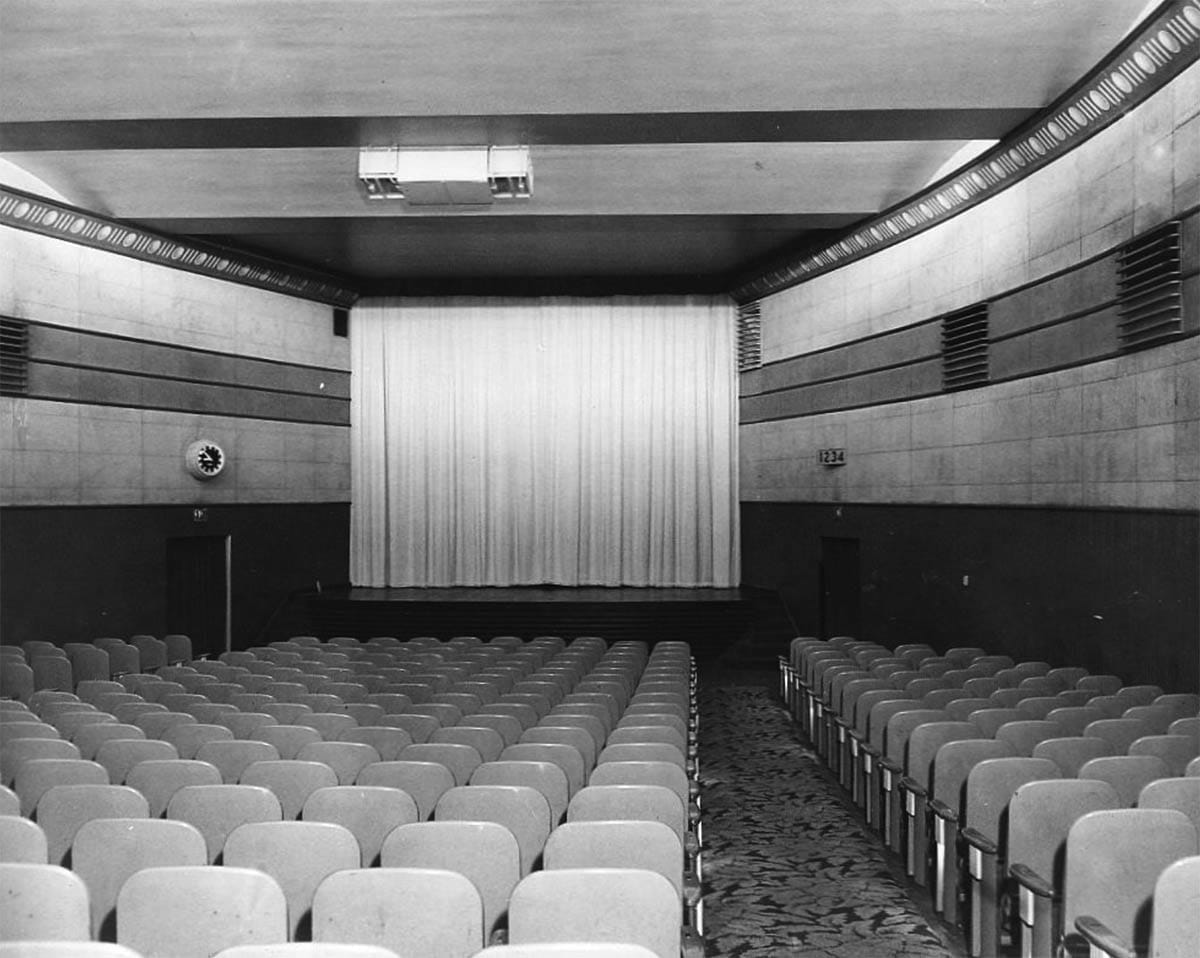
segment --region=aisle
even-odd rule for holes
[[[769,685],[777,679],[766,672],[702,676],[700,745],[705,827],[706,936],[709,956],[757,958],[888,958],[902,955],[923,958],[960,958],[963,949],[927,920],[887,861],[878,842],[843,799],[840,790],[800,737]]]

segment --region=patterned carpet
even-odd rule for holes
[[[901,869],[889,859],[826,769],[807,746],[772,690],[777,678],[767,673],[702,675],[700,740],[706,848],[704,858],[707,955],[744,958],[891,958],[962,958],[966,950],[930,912],[916,903]]]

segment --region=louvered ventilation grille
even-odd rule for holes
[[[943,389],[947,391],[958,390],[976,387],[988,383],[988,310],[985,302],[942,316]]]
[[[28,325],[23,321],[7,318],[0,318],[0,394],[11,395],[25,395],[28,389]]]
[[[756,301],[739,306],[737,331],[738,366],[739,372],[759,368],[762,364],[760,304]]]
[[[1122,349],[1128,351],[1154,346],[1177,336],[1182,330],[1181,232],[1179,221],[1172,221],[1124,245],[1117,258],[1119,295],[1118,316],[1118,333]]]

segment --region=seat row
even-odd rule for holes
[[[72,642],[60,646],[44,640],[29,640],[18,646],[0,645],[0,697],[26,700],[33,692],[44,689],[70,690],[84,680],[105,680],[125,674],[154,671],[163,666],[192,659],[192,644],[188,635],[168,634],[161,639],[147,634],[130,636],[128,641],[113,637],[98,638],[90,642]]]
[[[910,645],[891,650],[840,636],[832,640],[797,639],[781,664],[781,692],[821,756],[889,850],[903,857],[908,875],[931,890],[932,904],[948,921],[965,925],[972,955],[998,954],[1006,944],[1026,955],[1046,954],[1101,916],[1109,918],[1126,938],[1145,940],[1145,929],[1132,925],[1130,902],[1144,903],[1152,896],[1154,879],[1172,860],[1196,855],[1200,809],[1200,698],[1190,693],[1165,694],[1155,686],[1125,686],[1118,677],[1088,675],[1084,669],[1023,662],[975,648],[952,649],[940,655],[928,646]],[[1070,830],[1080,816],[1104,809],[1121,812],[1122,827],[1134,834],[1163,811],[1182,818],[1181,842],[1140,884],[1108,884],[1113,894],[1107,899],[1078,877],[1071,883],[1064,861]],[[1116,843],[1094,849],[1076,842],[1076,875],[1102,868],[1096,858],[1107,851],[1122,868]],[[1074,816],[1051,816],[1047,805],[1016,802],[1023,789],[1054,796],[1055,809],[1076,809]],[[1026,907],[1011,912],[1007,903],[1020,900]],[[1045,899],[1035,910],[1033,894]],[[1108,804],[1094,805],[1100,793]],[[1039,882],[1021,882],[1032,873]]]
[[[680,897],[687,899],[692,920],[699,923],[699,886],[694,870],[685,883],[682,875],[683,845],[689,846],[689,863],[698,867],[698,835],[687,826],[698,824],[695,782],[687,777],[685,769],[695,768],[694,745],[679,731],[689,732],[693,671],[687,651],[663,646],[647,659],[644,650],[615,647],[604,654],[594,646],[588,656],[594,665],[566,686],[573,691],[562,694],[558,682],[551,681],[559,696],[546,689],[536,693],[559,702],[549,705],[544,717],[530,702],[519,703],[533,710],[537,723],[522,731],[518,741],[506,746],[497,730],[483,726],[439,726],[437,731],[483,731],[499,740],[500,753],[487,762],[473,745],[453,741],[404,744],[390,762],[365,742],[319,741],[302,746],[356,747],[375,751],[374,758],[343,778],[327,779],[334,769],[303,759],[258,759],[234,774],[204,761],[204,750],[236,749],[262,743],[228,738],[202,741],[193,759],[149,758],[121,769],[125,782],[139,782],[143,773],[184,765],[211,768],[221,784],[182,784],[172,797],[155,791],[155,802],[164,808],[169,820],[141,822],[142,826],[189,826],[182,811],[177,821],[172,812],[198,801],[206,790],[232,800],[232,792],[273,798],[278,809],[267,811],[268,822],[242,822],[240,827],[305,826],[340,829],[341,824],[320,822],[321,810],[312,807],[357,801],[357,824],[369,821],[375,832],[365,839],[345,828],[355,848],[354,868],[378,859],[386,869],[385,843],[410,826],[436,826],[439,833],[471,822],[476,833],[485,822],[499,829],[517,849],[516,874],[528,877],[536,854],[544,847],[547,867],[557,871],[566,862],[602,859],[604,865],[652,864],[657,854],[660,880],[672,874],[672,866],[661,864],[674,858],[674,941],[681,941]],[[85,748],[95,747],[95,757],[120,748],[140,748],[153,740],[100,737],[98,746],[89,740],[98,734],[90,730],[118,724],[115,719],[73,724],[68,718],[94,709],[71,710],[62,693],[46,693],[31,703],[66,724],[76,741],[31,738],[13,739],[3,747],[9,759],[19,743],[32,750],[45,741],[76,747],[81,737]],[[39,824],[72,818],[61,810],[89,789],[131,789],[97,782],[77,785],[52,785],[32,800]],[[227,867],[230,863],[227,843],[237,832],[237,818],[226,810],[225,831],[199,832],[209,863],[222,853]],[[14,778],[19,787],[50,763],[88,763],[82,756],[77,759],[12,759]],[[367,810],[367,799],[380,792],[390,793],[392,808],[408,803],[400,818],[415,819],[386,827],[376,805]],[[469,753],[471,761],[461,767],[452,760],[443,765],[433,754],[400,756],[417,747],[442,750],[441,757]],[[310,765],[324,770],[327,780],[313,779],[320,787],[296,786],[296,773],[313,771]],[[541,809],[542,826],[530,843],[517,840],[528,833],[529,809]],[[430,768],[440,772],[441,785],[423,790],[417,779]],[[122,819],[87,819],[82,828],[77,821],[72,841],[88,837],[84,827]],[[627,839],[618,840],[616,833],[645,832],[631,847]],[[501,856],[476,849],[478,860],[499,860]],[[571,827],[560,836],[554,827],[563,816]],[[556,658],[563,667],[572,666],[565,647]],[[48,850],[47,857],[63,851],[62,837],[55,837],[54,852]],[[9,702],[3,714],[10,719],[21,707]],[[611,721],[611,706],[623,702],[615,725]],[[541,761],[537,759],[572,756],[576,762]],[[28,722],[5,722],[0,729],[33,725]],[[84,694],[113,694],[111,690],[84,688]],[[202,723],[183,723],[167,729],[198,728]],[[508,784],[518,772],[529,784]],[[295,845],[294,839],[275,839],[281,847]],[[588,688],[589,683],[614,686],[606,689]],[[520,799],[502,811],[506,798]],[[374,778],[389,785],[361,784]],[[413,794],[396,787],[394,782],[408,786]],[[359,785],[335,784],[348,778]],[[641,673],[636,685],[625,681]],[[198,740],[194,734],[185,738],[190,745]],[[300,873],[293,865],[282,874]],[[159,677],[150,686],[172,680]],[[388,734],[404,730],[382,727]],[[489,819],[505,820],[504,828]],[[302,821],[284,820],[300,814]],[[144,716],[164,714],[155,709]],[[290,656],[292,649],[276,649]],[[541,678],[553,678],[554,669]],[[432,811],[433,821],[423,821]],[[591,770],[598,756],[601,764]],[[583,698],[568,700],[573,693]],[[417,807],[422,798],[426,809]]]
[[[262,944],[236,945],[219,951],[214,958],[399,958],[395,952],[382,946],[323,942],[319,943]],[[477,953],[476,958],[654,958],[654,953],[641,945],[631,944],[584,942],[491,946]],[[30,941],[0,942],[0,958],[144,958],[139,953],[123,945],[91,942]]]

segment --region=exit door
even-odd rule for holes
[[[168,632],[186,634],[191,637],[194,656],[216,656],[230,648],[230,573],[231,539],[227,536],[170,537],[167,541],[166,566],[167,570],[166,623]]]
[[[820,541],[820,615],[821,637],[826,638],[839,635],[860,637],[861,619],[861,596],[859,539],[822,537]]]

